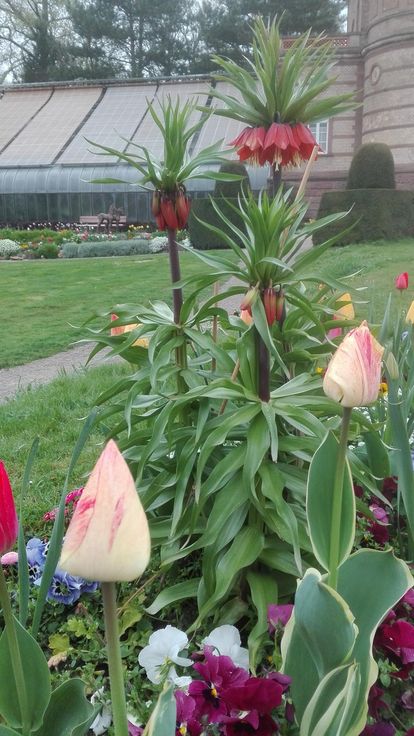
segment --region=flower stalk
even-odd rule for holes
[[[179,257],[178,248],[176,240],[176,229],[168,228],[167,232],[168,236],[168,240],[169,256],[171,279],[173,287],[173,303],[174,321],[178,326],[180,323],[180,317],[183,300],[183,296],[181,287],[175,288],[175,284],[181,280],[181,275]]]
[[[119,640],[119,631],[117,615],[116,598],[116,584],[113,582],[104,582],[101,584],[103,603],[105,628],[111,696],[113,722],[115,736],[128,736],[128,724],[125,693],[121,654]]]
[[[352,408],[350,407],[344,407],[343,412],[336,469],[335,474],[333,492],[333,502],[331,522],[330,541],[330,551],[329,568],[328,585],[335,590],[337,589],[340,534],[344,480],[348,437]]]
[[[270,360],[269,351],[258,331],[256,329],[257,362],[258,360],[258,395],[261,400],[268,403],[270,399]]]
[[[12,611],[5,578],[2,565],[0,563],[0,603],[3,613],[5,628],[10,654],[10,659],[13,671],[13,675],[15,680],[17,694],[22,721],[22,732],[23,736],[27,736],[31,733],[29,707],[22,660],[17,637],[15,622]]]

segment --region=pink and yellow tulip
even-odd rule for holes
[[[371,333],[365,320],[359,327],[349,332],[341,343],[331,359],[324,377],[323,386],[325,394],[329,397],[339,402],[345,407],[365,406],[374,402],[378,396],[381,379],[381,361],[384,350]]]
[[[110,440],[103,451],[89,478],[73,514],[63,545],[60,562],[60,567],[73,575],[78,575],[90,580],[98,580],[102,582],[129,581],[138,578],[147,567],[150,556],[150,538],[147,520],[128,466],[114,441]]]

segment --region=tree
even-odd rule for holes
[[[64,35],[66,18],[63,0],[0,0],[0,40],[11,52],[11,62],[8,69],[20,77],[22,81],[31,82],[45,81],[54,77],[54,68],[59,56],[61,40]]]
[[[260,15],[267,21],[283,15],[281,23],[282,34],[290,35],[302,32],[310,28],[316,33],[322,32],[335,33],[340,29],[341,12],[346,4],[343,0],[203,0],[198,16],[202,49],[198,59],[194,61],[193,70],[198,72],[213,70],[214,64],[211,60],[212,53],[228,57],[240,64],[244,55],[249,55],[251,36],[251,25],[255,16]]]
[[[80,44],[80,49],[85,48],[85,41],[89,36],[92,42],[91,48],[95,48],[99,38],[98,50],[118,68],[118,72],[131,77],[154,76],[168,76],[187,73],[189,69],[189,62],[194,54],[194,42],[198,43],[198,31],[196,25],[196,14],[191,0],[120,0],[116,3],[111,0],[69,0],[67,7]]]

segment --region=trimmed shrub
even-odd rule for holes
[[[73,242],[65,242],[62,247],[62,254],[64,258],[74,258],[78,257],[78,253],[81,246],[79,243]]]
[[[360,148],[353,157],[348,176],[347,187],[348,190],[371,189],[395,189],[395,176],[393,155],[390,149],[386,144],[380,143],[366,143]]]
[[[235,240],[241,245],[233,230],[226,226],[214,209],[210,198],[196,198],[192,203],[189,220],[189,234],[191,242],[195,249],[204,250],[222,248],[228,247],[224,239],[217,234],[209,230],[201,221],[206,222],[220,229]],[[239,213],[234,211],[233,207],[238,207],[238,199],[215,199],[216,203],[225,216],[239,229],[244,230],[243,222]]]
[[[44,242],[39,245],[37,250],[36,257],[40,258],[53,259],[58,257],[59,249],[58,245],[55,243],[48,242]]]
[[[387,240],[414,235],[414,192],[397,190],[381,189],[361,189],[359,190],[344,190],[327,192],[323,194],[319,207],[318,218],[333,214],[337,212],[351,210],[344,218],[326,227],[314,234],[313,239],[316,245],[338,234],[337,245],[386,239]],[[341,235],[345,229],[353,225],[350,231]]]
[[[149,243],[151,241],[141,239],[139,240],[133,240],[128,240],[106,241],[88,243],[86,242],[78,244],[69,242],[63,245],[62,251],[65,258],[84,257],[107,257],[129,255],[136,255],[147,254],[150,252]]]
[[[0,258],[8,259],[11,255],[16,255],[21,252],[19,244],[10,239],[0,239]]]
[[[232,181],[215,181],[214,198],[224,197],[228,199],[236,199],[241,192],[247,194],[251,189],[249,177],[246,167],[241,163],[237,161],[229,161],[222,164],[219,170],[220,173],[226,173],[235,174],[242,177],[240,180]]]

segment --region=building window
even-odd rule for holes
[[[319,122],[310,124],[309,127],[318,144],[319,144],[322,150],[321,153],[326,155],[328,151],[328,121],[321,121]]]

